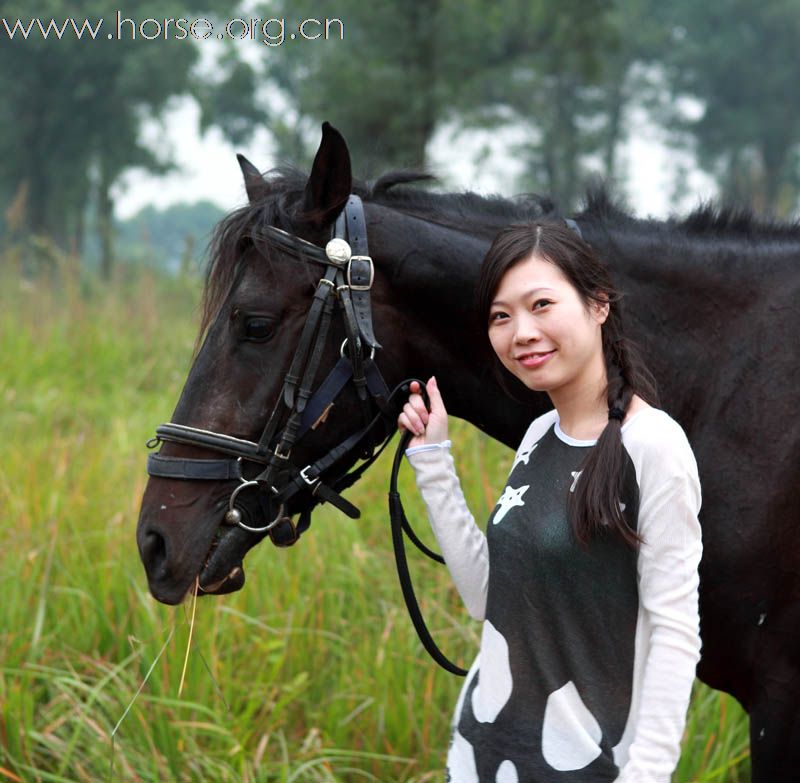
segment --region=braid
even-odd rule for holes
[[[635,392],[652,404],[657,404],[655,383],[641,361],[636,346],[622,336],[621,314],[618,300],[603,326],[603,351],[606,365],[607,383],[606,395],[609,412],[609,420],[595,446],[588,455],[582,469],[581,478],[570,501],[570,516],[577,539],[585,544],[594,533],[605,527],[614,530],[633,548],[642,542],[641,537],[629,527],[620,509],[620,498],[624,476],[625,456],[621,430],[624,418]]]
[[[625,363],[619,348],[620,342],[612,342],[610,350],[604,350],[607,372],[607,399],[609,411],[616,408],[626,412],[631,399],[633,395],[625,371]]]

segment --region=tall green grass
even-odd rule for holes
[[[348,495],[365,513],[356,523],[325,507],[316,512],[312,528],[297,546],[282,551],[265,542],[246,558],[247,587],[232,596],[199,600],[184,694],[176,695],[188,639],[188,608],[160,606],[149,596],[134,541],[136,518],[146,478],[144,443],[158,423],[168,420],[189,367],[200,284],[158,279],[143,272],[104,287],[66,273],[56,278],[27,281],[8,275],[0,283],[0,712],[0,781],[340,781],[441,781],[450,719],[460,682],[428,661],[405,614],[394,570],[385,501],[389,462],[384,458]],[[749,767],[746,720],[732,699],[697,685],[676,781],[746,781]],[[480,629],[462,610],[444,568],[414,558],[413,574],[434,635],[452,656],[467,663],[476,651]],[[510,465],[511,452],[465,425],[457,425],[455,450],[469,502],[478,517],[487,513]],[[425,531],[424,510],[406,470],[401,485],[409,516]],[[136,699],[137,691],[152,666],[152,674]]]

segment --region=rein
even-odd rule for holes
[[[374,360],[379,344],[373,333],[370,293],[374,278],[374,265],[369,254],[363,205],[360,198],[352,194],[333,226],[333,236],[324,249],[272,225],[262,228],[268,241],[296,260],[324,266],[284,383],[258,442],[171,422],[160,425],[147,445],[151,449],[168,442],[204,448],[229,456],[225,459],[200,459],[164,456],[159,451],[148,456],[148,475],[162,478],[188,480],[239,481],[229,497],[223,524],[238,526],[251,533],[266,533],[276,546],[292,546],[310,525],[311,511],[320,503],[329,502],[351,518],[360,518],[360,511],[340,494],[358,480],[382,453],[396,431],[396,421],[414,379],[405,380],[390,391]],[[443,558],[426,547],[414,533],[404,512],[397,487],[398,475],[410,433],[404,433],[397,446],[390,479],[389,504],[393,545],[400,583],[406,605],[420,640],[434,660],[450,672],[463,676],[468,672],[449,661],[434,643],[423,618],[412,585],[405,552],[404,534],[428,557],[443,563]],[[299,467],[290,460],[293,447],[309,431],[324,422],[334,400],[350,381],[356,387],[363,427],[314,462]],[[346,338],[340,349],[340,359],[312,394],[336,303],[344,321]],[[239,497],[246,492],[254,493],[267,524],[257,524]],[[355,469],[336,474],[335,464],[354,451],[363,462]],[[288,512],[290,502],[299,494],[308,500],[296,526]],[[372,435],[379,426],[387,433],[379,444]],[[278,512],[270,519],[274,506]]]

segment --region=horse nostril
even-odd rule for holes
[[[163,536],[155,530],[151,529],[146,531],[143,539],[142,552],[142,558],[148,573],[161,569],[164,565],[167,559],[167,553],[166,542]]]

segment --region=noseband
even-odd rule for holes
[[[150,476],[172,479],[240,482],[230,494],[223,522],[256,534],[266,533],[277,546],[291,546],[310,525],[311,510],[320,503],[328,501],[354,520],[361,512],[341,495],[380,455],[395,433],[397,416],[408,395],[412,379],[405,380],[390,391],[374,360],[380,346],[373,333],[370,293],[374,278],[374,265],[369,254],[363,205],[360,198],[352,194],[333,226],[332,237],[324,249],[272,225],[261,228],[269,242],[297,261],[314,263],[323,267],[293,359],[281,390],[258,442],[175,423],[162,424],[148,443],[149,449],[168,442],[200,447],[230,456],[226,459],[200,459],[165,456],[159,452],[149,455],[147,468]],[[397,476],[410,433],[404,433],[395,455],[389,493],[393,543],[403,595],[417,631],[426,649],[439,664],[455,674],[467,674],[444,656],[430,637],[415,597],[406,561],[403,532],[429,557],[444,562],[418,539],[405,516],[397,489]],[[304,435],[324,422],[336,398],[350,381],[355,386],[363,427],[318,459],[301,467],[291,460],[293,448]],[[346,338],[340,349],[340,358],[323,382],[312,393],[337,301],[343,317]],[[267,524],[253,524],[241,499],[242,493],[254,493]],[[364,462],[352,471],[336,472],[336,464],[353,452]],[[291,501],[299,495],[306,500],[296,527],[289,512]],[[372,436],[377,427],[383,427],[382,443]]]

